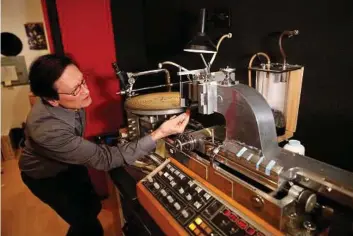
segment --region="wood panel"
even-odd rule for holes
[[[209,183],[215,186],[221,191],[230,197],[233,197],[234,190],[233,185],[233,181],[228,178],[225,176],[218,172],[216,172],[214,168],[208,168],[210,169],[209,173],[209,177],[208,179]]]
[[[186,164],[189,169],[200,176],[202,178],[206,180],[208,179],[208,166],[193,158],[190,158]]]
[[[264,219],[272,225],[277,228],[280,228],[281,209],[273,203],[257,195],[251,190],[247,188],[241,184],[234,181],[234,192],[233,199],[241,204],[260,217]],[[257,197],[261,199],[263,203],[263,207],[254,207],[254,203],[253,205],[252,200],[253,197]]]

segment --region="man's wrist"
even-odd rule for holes
[[[150,134],[151,136],[153,141],[156,141],[164,137],[161,131],[159,130],[161,129],[158,129],[154,131]]]

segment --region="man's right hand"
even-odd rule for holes
[[[156,130],[151,133],[152,138],[155,142],[156,141],[160,139],[174,134],[181,133],[185,130],[185,128],[189,121],[190,116],[188,114],[184,113],[180,115],[175,117],[175,116],[166,121]]]

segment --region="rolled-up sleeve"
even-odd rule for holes
[[[97,144],[83,138],[74,134],[70,128],[61,126],[56,129],[51,128],[50,131],[41,130],[40,132],[35,131],[30,134],[30,140],[38,153],[39,154],[58,161],[73,164],[79,164],[92,167],[99,170],[107,170],[124,165],[125,163],[130,165],[139,158],[149,153],[154,149],[156,145],[151,136],[148,135],[136,141],[114,146],[110,146],[102,144]]]

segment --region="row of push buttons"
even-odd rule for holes
[[[200,217],[197,217],[193,222],[188,225],[188,228],[192,231],[194,235],[201,236],[209,235],[213,235],[212,230]]]
[[[224,215],[228,217],[229,220],[233,222],[241,229],[245,231],[247,235],[254,236],[264,236],[264,234],[258,231],[253,227],[249,225],[246,221],[242,219],[237,215],[228,209],[225,209],[223,212]]]

